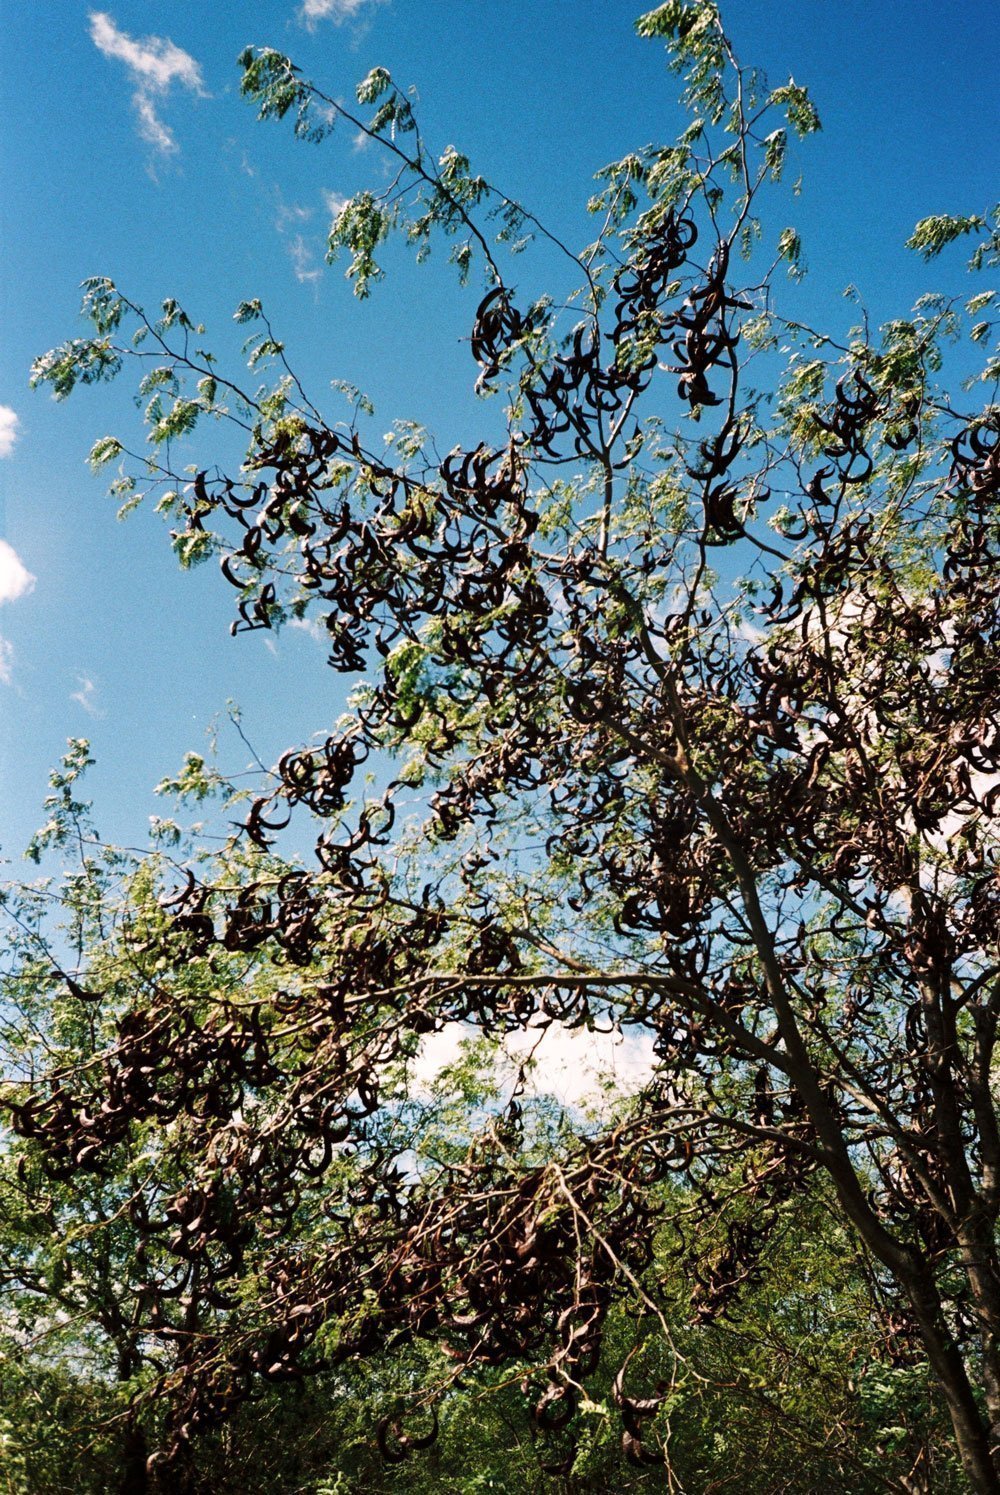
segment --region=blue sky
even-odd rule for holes
[[[590,237],[584,207],[594,170],[639,143],[671,140],[684,121],[661,46],[637,41],[631,25],[642,6],[611,0],[271,0],[250,6],[115,0],[106,10],[70,1],[7,0],[2,130],[3,335],[0,395],[0,847],[15,856],[38,821],[47,772],[70,735],[90,736],[99,763],[91,783],[105,835],[141,841],[150,813],[165,812],[150,787],[204,741],[205,726],[231,697],[243,704],[245,728],[266,759],[331,722],[342,707],[342,687],[306,632],[229,639],[230,595],[213,566],[179,574],[159,521],[143,513],[122,526],[84,460],[96,436],[136,428],[126,383],[80,392],[62,406],[26,388],[29,365],[39,352],[77,332],[78,282],[101,272],[149,307],[171,294],[208,327],[208,344],[237,353],[231,313],[241,299],[259,294],[309,386],[321,391],[332,377],[354,380],[373,397],[384,429],[398,416],[428,423],[443,449],[476,435],[466,335],[477,291],[459,292],[441,265],[417,274],[401,262],[368,303],[357,304],[338,267],[322,268],[330,204],[381,178],[382,163],[342,130],[318,148],[294,143],[289,129],[260,125],[238,95],[235,56],[249,42],[286,51],[332,95],[351,98],[354,83],[377,62],[417,90],[420,121],[430,141],[461,146],[480,169],[578,245]],[[729,0],[723,10],[742,59],[762,65],[774,84],[792,76],[810,86],[825,129],[802,149],[803,191],[789,216],[802,233],[811,274],[796,295],[799,314],[844,328],[852,315],[840,292],[854,282],[877,320],[907,312],[915,296],[947,278],[902,248],[915,220],[931,212],[981,212],[997,194],[998,14],[994,0],[836,0]],[[232,732],[222,734],[222,766],[240,768],[247,751]]]

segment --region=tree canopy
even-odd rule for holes
[[[482,283],[468,347],[482,400],[482,440],[440,453],[431,434],[403,420],[377,442],[358,394],[341,420],[307,394],[260,300],[241,303],[251,377],[228,373],[203,345],[205,330],[172,299],[154,316],[105,278],[86,285],[87,333],[40,357],[33,377],[61,399],[77,385],[135,374],[148,442],[104,436],[90,453],[125,508],[154,500],[184,567],[215,556],[234,595],[234,632],[314,619],[352,693],[333,731],[285,753],[251,796],[193,753],[167,791],[243,824],[218,850],[169,820],[148,856],[101,845],[79,786],[87,744],[72,743],[33,855],[78,854],[66,879],[7,891],[5,1234],[13,1243],[0,1275],[117,1384],[131,1490],[194,1480],[199,1449],[237,1425],[268,1387],[368,1372],[401,1355],[390,1396],[361,1391],[381,1460],[419,1467],[458,1395],[522,1387],[540,1469],[580,1480],[613,1421],[625,1463],[684,1488],[716,1477],[689,1447],[712,1383],[733,1374],[733,1334],[756,1342],[738,1373],[764,1393],[761,1344],[803,1343],[838,1303],[847,1350],[909,1406],[893,1445],[895,1487],[1000,1489],[1000,1136],[994,1070],[1000,997],[997,852],[1000,426],[992,295],[927,295],[908,317],[838,335],[783,316],[782,288],[803,269],[799,235],[785,224],[784,165],[821,123],[803,86],[769,84],[736,59],[713,0],[671,0],[638,20],[639,36],[666,44],[693,118],[677,142],[639,148],[600,174],[591,243],[577,252],[480,175],[457,149],[430,152],[407,94],[376,68],[348,109],[267,48],[241,56],[243,93],[307,142],[346,124],[380,144],[395,174],[340,207],[329,234],[359,297],[379,293],[384,245],[395,235],[424,257],[443,240],[460,282]],[[643,1088],[599,1112],[555,1106],[530,1088],[530,1065],[458,1069],[457,1100],[422,1095],[410,1076],[422,1040],[455,1023],[488,1041],[552,1026],[649,1034],[656,1062]],[[882,1488],[843,1369],[819,1353],[809,1373],[833,1387],[824,1476]],[[1000,259],[1000,215],[924,218],[910,245],[930,260],[961,239],[978,270]],[[961,337],[984,354],[976,379],[953,397],[942,384],[951,342]],[[572,289],[528,291],[535,240],[572,273]],[[823,1443],[775,1370],[774,1424]],[[226,428],[243,443],[235,463],[189,459]],[[283,852],[281,831],[312,819],[314,860]],[[813,1295],[794,1281],[794,1260],[816,1275]]]

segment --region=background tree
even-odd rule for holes
[[[275,381],[255,392],[224,376],[175,301],[155,320],[103,279],[86,289],[92,333],[39,359],[35,377],[59,395],[138,363],[152,455],[105,437],[92,460],[123,462],[115,488],[128,504],[155,493],[185,565],[218,551],[245,629],[320,613],[334,668],[357,678],[349,711],[326,741],[284,755],[222,866],[194,868],[152,919],[122,932],[143,972],[84,1052],[37,1053],[5,1102],[14,1127],[60,1179],[112,1170],[123,1149],[155,1134],[155,1165],[120,1207],[165,1267],[137,1298],[135,1334],[145,1356],[171,1356],[155,1386],[165,1405],[161,1461],[184,1464],[193,1435],[233,1417],[255,1386],[370,1357],[402,1339],[443,1346],[456,1377],[508,1366],[524,1379],[553,1467],[571,1467],[616,1303],[629,1300],[671,1342],[655,1248],[659,1219],[672,1212],[699,1319],[718,1319],[763,1272],[786,1209],[822,1184],[866,1255],[892,1340],[923,1357],[946,1404],[966,1480],[979,1491],[1000,1489],[1000,1270],[996,1249],[1000,1140],[991,1079],[1000,999],[995,866],[998,414],[953,402],[937,385],[944,343],[971,317],[973,342],[989,345],[991,297],[925,298],[912,316],[838,340],[781,317],[780,277],[800,270],[799,236],[760,206],[796,137],[820,124],[799,84],[773,88],[736,62],[714,3],[672,0],[639,20],[640,34],[666,40],[695,118],[676,145],[638,150],[602,173],[595,242],[573,254],[450,148],[435,160],[418,132],[409,99],[377,68],[357,90],[366,119],[321,93],[275,51],[245,53],[243,87],[262,112],[317,140],[343,119],[381,144],[399,170],[389,186],[347,202],[330,231],[361,296],[381,278],[380,245],[398,232],[423,256],[442,234],[461,276],[486,279],[470,342],[487,408],[482,442],[439,455],[427,434],[403,421],[379,448],[362,420],[329,421],[298,382],[259,302],[242,303],[252,369],[275,368]],[[603,1130],[568,1116],[544,1142],[528,1137],[519,1081],[460,1148],[413,1167],[394,1077],[423,1035],[460,1020],[491,1036],[557,1023],[650,1031],[659,1063],[637,1101]],[[632,1344],[609,1380],[630,1461],[662,1463],[671,1378],[644,1378]],[[561,253],[579,284],[535,299],[512,287],[503,256],[536,235]],[[410,1418],[383,1419],[377,1441],[391,1462],[432,1440],[447,1376],[414,1386]],[[247,436],[242,466],[185,471],[175,453],[208,414]],[[925,219],[911,242],[928,256],[972,233],[978,266],[997,261],[997,218]],[[299,806],[319,819],[318,871],[278,864],[270,845]],[[105,995],[100,971],[60,975],[67,1012]],[[696,1252],[682,1222],[692,1209],[724,1232],[716,1252]],[[213,973],[263,955],[261,983],[239,992]],[[998,360],[988,353],[982,378],[995,394]]]

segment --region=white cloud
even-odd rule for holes
[[[19,419],[15,411],[10,407],[0,404],[0,458],[8,457],[12,453],[18,434]]]
[[[316,265],[317,245],[300,231],[287,242],[287,250],[292,262],[295,274],[300,283],[308,284],[317,282],[322,274],[322,268]],[[313,208],[295,203],[285,203],[278,188],[275,227],[278,233],[283,236],[295,226],[306,224],[313,216]]]
[[[97,689],[93,680],[85,676],[77,676],[78,690],[70,694],[70,700],[76,702],[90,715],[95,717],[101,714],[96,706],[96,697]]]
[[[518,1062],[533,1056],[536,1066],[531,1076],[531,1084],[537,1093],[551,1095],[565,1104],[575,1106],[598,1103],[605,1088],[609,1089],[612,1098],[634,1093],[648,1081],[654,1068],[653,1037],[650,1033],[592,1033],[583,1028],[568,1029],[554,1023],[539,1036],[531,1030],[508,1036],[505,1046],[513,1061]]]
[[[275,226],[278,232],[283,235],[290,226],[306,222],[311,218],[313,209],[299,204],[287,204],[280,197],[280,191],[275,221]]]
[[[28,571],[12,546],[0,538],[0,603],[12,602],[32,591],[36,578]]]
[[[199,65],[193,58],[168,39],[152,36],[139,43],[118,29],[109,15],[103,12],[95,12],[90,15],[92,41],[104,55],[122,60],[139,78],[158,91],[166,91],[175,80],[197,91],[202,91],[202,77]]]
[[[289,253],[292,260],[296,277],[301,283],[314,283],[322,277],[322,268],[315,265],[313,249],[302,235],[297,235],[289,246]]]
[[[554,1023],[544,1030],[530,1029],[505,1037],[498,1060],[513,1085],[519,1064],[530,1059],[533,1063],[526,1079],[529,1093],[550,1096],[571,1108],[596,1107],[639,1090],[650,1078],[654,1068],[653,1037],[650,1033],[591,1033],[583,1029],[569,1029]],[[412,1095],[427,1096],[441,1072],[462,1057],[462,1045],[478,1033],[472,1026],[454,1021],[425,1039],[410,1069]]]
[[[173,154],[179,149],[173,132],[157,114],[151,98],[140,90],[136,95],[134,101],[139,120],[139,134],[142,139],[164,154]]]
[[[322,644],[329,644],[329,634],[322,624],[314,618],[289,618],[286,626],[305,632],[315,641]]]
[[[319,21],[328,19],[339,25],[347,21],[358,18],[369,5],[377,0],[304,0],[299,13],[306,25],[313,26]]]
[[[35,583],[35,578],[27,569],[14,549],[7,541],[0,539],[0,604],[16,601],[31,591]],[[0,684],[9,685],[12,681],[14,650],[9,640],[0,635]]]
[[[322,194],[325,206],[332,219],[336,218],[347,204],[351,200],[332,190],[324,190]]]
[[[139,41],[119,30],[107,12],[92,12],[90,16],[90,35],[96,47],[107,57],[123,62],[129,70],[136,85],[133,102],[138,113],[140,136],[162,154],[173,154],[178,148],[173,133],[159,116],[154,101],[155,95],[166,96],[175,83],[199,94],[204,94],[201,67],[194,58],[167,38],[151,36]]]

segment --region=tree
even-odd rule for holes
[[[356,678],[350,711],[324,743],[287,752],[222,864],[191,866],[155,916],[122,925],[136,980],[108,995],[99,969],[58,970],[60,1012],[107,1015],[5,1094],[10,1121],[58,1180],[102,1174],[139,1138],[155,1151],[121,1206],[148,1251],[170,1264],[136,1299],[135,1333],[143,1355],[169,1354],[161,1460],[182,1462],[193,1435],[234,1415],[255,1385],[353,1361],[403,1339],[444,1345],[457,1377],[506,1365],[530,1388],[536,1426],[558,1446],[578,1429],[615,1303],[627,1298],[669,1339],[652,1243],[663,1211],[717,1217],[725,1239],[701,1260],[679,1228],[697,1317],[717,1320],[757,1278],[789,1202],[824,1184],[867,1258],[894,1356],[921,1357],[945,1401],[966,1479],[978,1491],[1000,1490],[1000,1135],[992,1081],[1000,996],[996,857],[999,412],[955,403],[938,384],[946,345],[970,317],[973,343],[989,343],[992,298],[925,297],[911,316],[839,340],[781,316],[781,278],[801,271],[799,236],[764,207],[794,140],[820,128],[807,92],[793,81],[774,89],[736,61],[713,0],[670,0],[638,21],[641,36],[666,40],[694,119],[675,145],[637,150],[601,174],[595,242],[576,255],[452,150],[429,155],[406,95],[378,68],[357,89],[367,120],[326,96],[274,50],[243,55],[243,90],[261,111],[316,141],[343,119],[381,144],[399,170],[390,188],[348,201],[330,232],[360,296],[381,279],[380,246],[397,233],[423,257],[443,234],[461,279],[485,278],[471,340],[490,439],[439,458],[425,433],[402,421],[382,450],[367,437],[361,400],[348,421],[329,420],[301,387],[259,302],[242,303],[253,369],[274,368],[274,382],[253,394],[196,347],[203,332],[173,300],[154,320],[106,279],[89,282],[84,307],[93,332],[40,358],[34,377],[57,395],[138,365],[152,453],[104,437],[91,459],[123,464],[113,489],[129,505],[156,494],[184,565],[216,553],[237,597],[237,631],[320,615],[334,669]],[[494,1036],[548,1024],[613,1025],[654,1034],[658,1068],[641,1095],[604,1130],[567,1115],[541,1150],[528,1140],[521,1082],[480,1116],[477,1136],[414,1167],[405,1144],[405,1063],[424,1035],[456,1021]],[[629,1460],[659,1462],[669,1380],[644,1385],[631,1347],[609,1381]],[[572,297],[515,295],[503,256],[543,236],[581,280]],[[975,266],[998,263],[1000,216],[924,219],[910,244],[929,258],[971,234]],[[242,468],[184,473],[175,454],[210,415],[247,435]],[[410,1417],[380,1423],[382,1455],[398,1462],[433,1438],[439,1383],[414,1387]],[[318,870],[282,864],[272,843],[296,810],[319,818]],[[193,761],[179,787],[197,795],[213,787]],[[246,990],[227,978],[243,961],[264,975]],[[981,378],[994,395],[1000,364],[988,354]]]
[[[921,1365],[872,1330],[884,1313],[878,1289],[818,1190],[793,1196],[783,1206],[751,1276],[730,1299],[724,1318],[702,1311],[690,1322],[690,1264],[726,1253],[729,1223],[706,1216],[683,1184],[661,1191],[652,1265],[662,1323],[648,1324],[627,1299],[611,1305],[565,1488],[642,1488],[658,1475],[630,1467],[614,1435],[613,1375],[628,1356],[670,1387],[661,1422],[671,1475],[680,1489],[709,1488],[739,1472],[740,1490],[911,1489],[910,1471],[932,1472],[934,1489],[952,1488],[940,1409],[928,1397]],[[193,1164],[176,1132],[166,1155],[155,1119],[113,1150],[102,1169],[47,1170],[34,1142],[8,1137],[0,1167],[0,1430],[8,1495],[146,1490],[146,1456],[162,1432],[162,1397],[185,1319],[173,1251],[148,1230],[148,1219],[174,1195]],[[544,1483],[552,1452],[532,1425],[509,1365],[477,1369],[458,1386],[440,1346],[399,1341],[308,1381],[260,1385],[251,1404],[192,1448],[184,1483],[210,1492],[369,1490],[393,1487],[371,1433],[420,1389],[443,1386],[434,1454],[405,1476],[412,1489],[524,1489]],[[164,972],[143,951],[143,933],[164,924],[156,890],[177,874],[177,848],[142,855],[103,845],[80,793],[89,755],[78,741],[55,776],[42,839],[74,849],[60,896],[64,928],[52,928],[53,881],[9,891],[8,972],[2,982],[7,1063],[24,1062],[42,1034],[50,1068],[57,1056],[76,1066],[102,1052],[102,1038],[133,1002],[136,984],[169,983],[171,1003],[189,1008],[228,988],[240,1000],[273,990],[277,973],[267,950],[225,952]],[[394,1152],[421,1169],[464,1162],[481,1117],[497,1109],[513,1077],[487,1042],[467,1043],[464,1054],[426,1086],[409,1083],[394,1117]],[[519,1168],[560,1156],[567,1120],[543,1093],[523,1095]],[[101,989],[67,992],[54,950],[60,942]],[[296,1226],[298,1244],[323,1220],[322,1194],[302,1198]],[[181,779],[163,788],[204,791],[211,779],[191,758]],[[253,1312],[254,1261],[249,1250],[243,1261],[239,1312]],[[152,1345],[141,1310],[148,1294],[161,1295],[158,1343]],[[201,1301],[201,1334],[225,1323],[225,1304]],[[212,876],[239,876],[238,858],[228,854]],[[734,1209],[740,1210],[740,1179],[732,1179]]]

